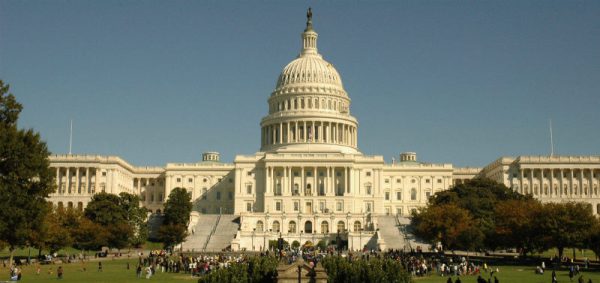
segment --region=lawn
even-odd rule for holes
[[[133,259],[103,260],[103,272],[98,272],[98,262],[94,261],[88,262],[85,265],[87,271],[83,271],[84,266],[81,263],[41,265],[41,270],[40,275],[36,274],[37,265],[23,266],[23,273],[22,282],[57,282],[56,269],[61,265],[64,270],[63,280],[58,282],[88,282],[99,283],[104,282],[109,283],[132,282],[140,281],[143,282],[149,281],[144,278],[139,280],[136,276],[135,268],[137,263],[137,259]],[[197,282],[197,278],[191,278],[190,274],[164,273],[158,271],[156,275],[151,278],[152,281],[161,282]],[[0,267],[0,281],[9,279],[8,276],[9,272],[7,268]],[[130,264],[130,270],[126,269],[128,261]],[[51,275],[48,271],[52,271]]]
[[[103,272],[97,272],[98,265],[96,261],[89,262],[85,264],[87,271],[83,271],[82,263],[62,264],[64,271],[64,278],[61,282],[87,282],[98,283],[103,282],[112,283],[146,281],[146,279],[136,279],[135,268],[138,259],[133,259],[103,260]],[[498,266],[500,271],[497,275],[500,282],[521,283],[547,283],[551,282],[551,272],[547,272],[543,275],[538,275],[534,274],[534,267],[528,266]],[[56,264],[52,265],[42,265],[40,275],[36,275],[36,265],[23,267],[23,277],[21,282],[57,282],[56,275],[56,269],[61,265]],[[162,282],[196,282],[198,278],[193,278],[188,274],[163,273],[159,272],[151,278],[151,281]],[[427,277],[420,277],[414,278],[415,283],[445,283],[448,277],[432,276]],[[600,282],[600,272],[586,272],[582,272],[586,282],[591,278],[593,282]],[[562,270],[557,273],[559,282],[570,282],[568,276],[568,271]],[[8,269],[0,267],[0,281],[8,279]],[[464,283],[471,282],[476,283],[476,276],[462,276],[461,279]],[[128,262],[130,263],[130,270],[125,269]],[[574,283],[578,278],[574,278]],[[48,273],[51,269],[52,274]],[[487,276],[482,276],[487,279]]]
[[[535,267],[531,266],[498,266],[500,272],[493,275],[497,277],[500,283],[551,283],[551,270],[547,270],[543,275],[538,275],[534,273]],[[420,277],[414,278],[415,283],[445,283],[448,277],[432,276],[427,277]],[[588,279],[592,279],[592,282],[600,282],[600,272],[586,272],[584,271],[579,274],[583,276],[586,283],[588,282]],[[558,282],[571,282],[568,275],[568,270],[561,270],[557,272]],[[477,276],[461,276],[461,281],[464,283],[470,282],[475,283]],[[483,274],[482,277],[487,280],[490,276],[487,274]],[[577,282],[578,276],[573,278],[573,282]],[[457,277],[453,277],[453,283],[456,278]]]

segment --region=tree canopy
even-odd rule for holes
[[[599,224],[588,203],[541,203],[528,195],[524,196],[512,191],[503,185],[487,179],[474,179],[464,184],[458,185],[447,191],[436,193],[430,200],[430,204],[413,215],[412,225],[416,235],[434,244],[439,240],[446,248],[468,250],[506,248],[516,248],[525,256],[529,253],[557,247],[561,258],[565,247],[582,248],[593,246],[595,242],[600,242]]]
[[[22,106],[9,91],[9,87],[0,79],[0,220],[0,242],[4,242],[9,248],[11,252],[10,262],[12,259],[12,251],[16,248],[30,244],[35,240],[33,235],[43,227],[44,216],[48,211],[47,199],[54,190],[54,172],[50,169],[48,160],[49,152],[45,143],[41,139],[40,135],[31,129],[17,129],[17,122]]]
[[[160,229],[159,227],[158,236],[161,242],[163,242],[164,246],[168,248],[183,242],[188,235],[187,228],[189,221],[190,214],[192,210],[191,194],[184,188],[175,188],[170,193],[164,209],[164,219],[163,224]]]
[[[84,213],[87,219],[88,219],[99,226],[89,225],[86,228],[102,227],[100,228],[108,233],[105,244],[118,249],[133,246],[138,246],[145,242],[147,235],[146,209],[140,206],[138,197],[128,193],[122,193],[118,196],[104,192],[101,192],[93,196],[85,209]],[[90,246],[96,246],[101,243],[98,242]]]

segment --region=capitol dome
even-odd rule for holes
[[[307,26],[302,34],[302,48],[298,57],[285,66],[278,78],[276,86],[268,100],[269,114],[261,120],[261,151],[290,152],[328,152],[357,153],[357,134],[358,122],[350,113],[350,99],[344,89],[340,75],[331,63],[324,60],[317,50],[317,41],[318,35],[314,30],[312,24],[312,13],[309,8]]]
[[[322,59],[321,56],[309,55],[301,54],[299,57],[291,62],[284,68],[277,81],[276,90],[279,90],[285,87],[292,87],[306,84],[327,85],[343,89],[342,81],[339,74],[332,64]]]

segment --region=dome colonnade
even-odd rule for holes
[[[318,34],[312,29],[312,18],[309,17],[306,28],[302,34],[302,49],[300,55],[284,68],[278,79],[277,84],[268,101],[269,107],[269,114],[261,120],[261,151],[311,151],[310,144],[320,145],[311,147],[313,151],[341,151],[347,153],[356,153],[358,145],[357,134],[358,122],[350,113],[350,99],[345,91],[339,74],[330,62],[323,60],[317,49],[317,42]]]

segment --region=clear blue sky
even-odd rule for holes
[[[232,161],[236,154],[251,154],[259,150],[259,121],[267,112],[267,100],[283,67],[298,55],[307,6],[313,6],[315,28],[319,35],[319,50],[337,69],[352,100],[351,112],[359,121],[359,147],[363,153],[383,155],[388,162],[402,151],[416,151],[421,161],[453,163],[457,166],[482,166],[501,156],[550,154],[548,118],[553,120],[556,154],[600,155],[600,1],[396,1],[384,2],[297,1],[12,1],[0,0],[0,78],[11,85],[11,90],[24,106],[19,125],[40,131],[53,153],[67,153],[68,147],[69,119],[74,119],[74,153],[117,155],[136,165],[163,165],[168,162],[198,162],[203,151],[214,150],[221,152],[223,161]]]

